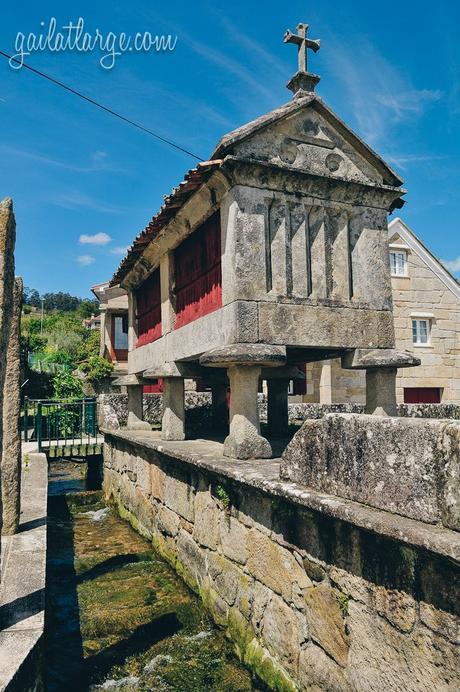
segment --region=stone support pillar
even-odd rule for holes
[[[211,383],[212,399],[212,420],[213,430],[220,431],[228,429],[229,418],[229,414],[227,400],[227,391],[228,387],[226,383]]]
[[[176,441],[180,441],[185,439],[185,417],[184,394],[184,379],[180,377],[165,377],[163,380],[163,402],[164,412],[163,410],[161,437],[163,440]]]
[[[396,387],[396,382],[397,368],[387,367],[366,370],[366,413],[381,416],[397,416]]]
[[[133,430],[151,430],[151,427],[149,423],[143,420],[143,384],[127,384],[128,398],[128,413],[127,428]]]
[[[288,436],[289,428],[288,403],[288,394],[289,380],[285,379],[267,379],[268,392],[267,403],[267,416],[269,436],[277,438],[283,438]]]
[[[357,349],[346,353],[342,357],[342,367],[346,369],[366,371],[366,413],[379,416],[397,416],[396,389],[396,377],[398,368],[414,367],[420,365],[420,360],[408,352],[400,351],[393,349]]]
[[[9,332],[6,371],[3,395],[3,425],[2,464],[1,469],[2,481],[3,525],[2,534],[11,535],[18,531],[20,514],[21,469],[21,439],[19,422],[20,418],[20,389],[21,381],[20,342],[20,322],[22,303],[23,284],[21,278],[16,278],[14,286],[12,310],[12,318]]]
[[[240,459],[261,458],[269,458],[273,455],[270,443],[260,435],[260,424],[258,406],[258,385],[262,367],[255,365],[233,365],[228,368],[231,395],[230,402],[230,431],[224,443],[223,455]]]

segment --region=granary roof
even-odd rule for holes
[[[161,230],[172,219],[187,200],[212,174],[221,164],[222,160],[217,159],[199,163],[196,168],[189,170],[186,174],[183,181],[167,196],[165,196],[163,204],[160,209],[143,230],[136,237],[112,278],[109,286],[120,284],[152,240]]]
[[[356,150],[380,172],[386,185],[401,186],[404,182],[391,167],[346,124],[332,111],[318,95],[311,93],[302,97],[298,97],[225,135],[219,142],[211,157],[212,158],[222,158],[229,153],[231,148],[235,145],[254,135],[256,132],[284,119],[309,105],[319,111]]]

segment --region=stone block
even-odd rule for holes
[[[300,653],[299,664],[299,680],[303,689],[313,692],[352,692],[353,689],[347,679],[344,670],[319,647],[310,642]]]
[[[251,529],[248,534],[248,557],[247,568],[250,574],[263,584],[282,596],[289,604],[298,589],[305,589],[313,584],[306,574],[304,569],[300,566],[291,553],[268,537],[255,529]]]
[[[248,556],[247,545],[247,540],[248,532],[247,528],[234,517],[230,516],[224,516],[220,523],[220,541],[223,554],[231,560],[244,565],[247,561]]]
[[[443,522],[446,527],[460,530],[460,493],[458,480],[460,476],[460,423],[437,420],[421,420],[405,418],[390,418],[351,414],[330,414],[318,421],[306,421],[284,452],[281,473],[283,479],[294,481],[326,493],[353,500],[415,519],[431,523]]]
[[[162,533],[173,536],[176,536],[179,530],[181,523],[179,516],[174,512],[162,505],[160,505],[156,517],[156,523],[158,528]]]
[[[163,500],[167,507],[168,507],[188,521],[193,522],[195,517],[194,512],[194,504],[195,494],[193,488],[189,485],[187,481],[176,476],[169,475],[165,475]]]
[[[197,491],[195,499],[195,510],[194,508],[195,522],[193,536],[196,541],[202,545],[214,550],[218,547],[220,534],[219,529],[221,512],[211,494],[209,490]]]
[[[185,568],[186,572],[181,574],[192,588],[196,588],[206,578],[206,558],[204,552],[187,532],[181,529],[179,532],[176,545],[178,558]]]
[[[301,631],[299,627],[299,619],[295,612],[277,595],[273,595],[266,607],[264,612],[262,626],[262,633],[263,639],[268,649],[277,660],[291,673],[297,673],[298,664],[299,658],[300,646],[302,640]]]
[[[327,653],[332,658],[342,667],[347,667],[349,643],[345,627],[346,601],[338,600],[344,597],[337,591],[324,583],[308,589],[305,594],[306,612],[309,633],[314,642],[320,645]]]

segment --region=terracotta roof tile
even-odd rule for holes
[[[221,165],[222,159],[200,162],[196,168],[189,170],[180,184],[168,195],[164,196],[164,201],[159,211],[135,239],[121,263],[110,281],[110,286],[118,285],[130,271],[147,246],[160,231],[168,224],[191,195],[209,178],[213,171]]]

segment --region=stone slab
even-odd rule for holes
[[[384,417],[355,414],[329,414],[319,421],[306,421],[285,449],[281,471],[282,478],[296,482],[321,492],[325,492],[429,523],[441,524],[451,529],[460,530],[460,465],[457,441],[460,437],[460,423],[450,421]]]
[[[0,590],[0,618],[2,629],[0,633],[0,691],[24,690],[40,688],[40,677],[39,662],[41,657],[39,648],[42,644],[44,627],[46,563],[46,534],[48,469],[46,455],[30,452],[28,465],[22,470],[21,514],[19,532],[15,535],[3,537],[2,546],[2,576]]]
[[[357,349],[347,353],[342,356],[342,367],[346,369],[367,369],[387,367],[405,368],[417,366],[421,364],[421,360],[409,352],[405,351],[399,351],[395,349]]]

